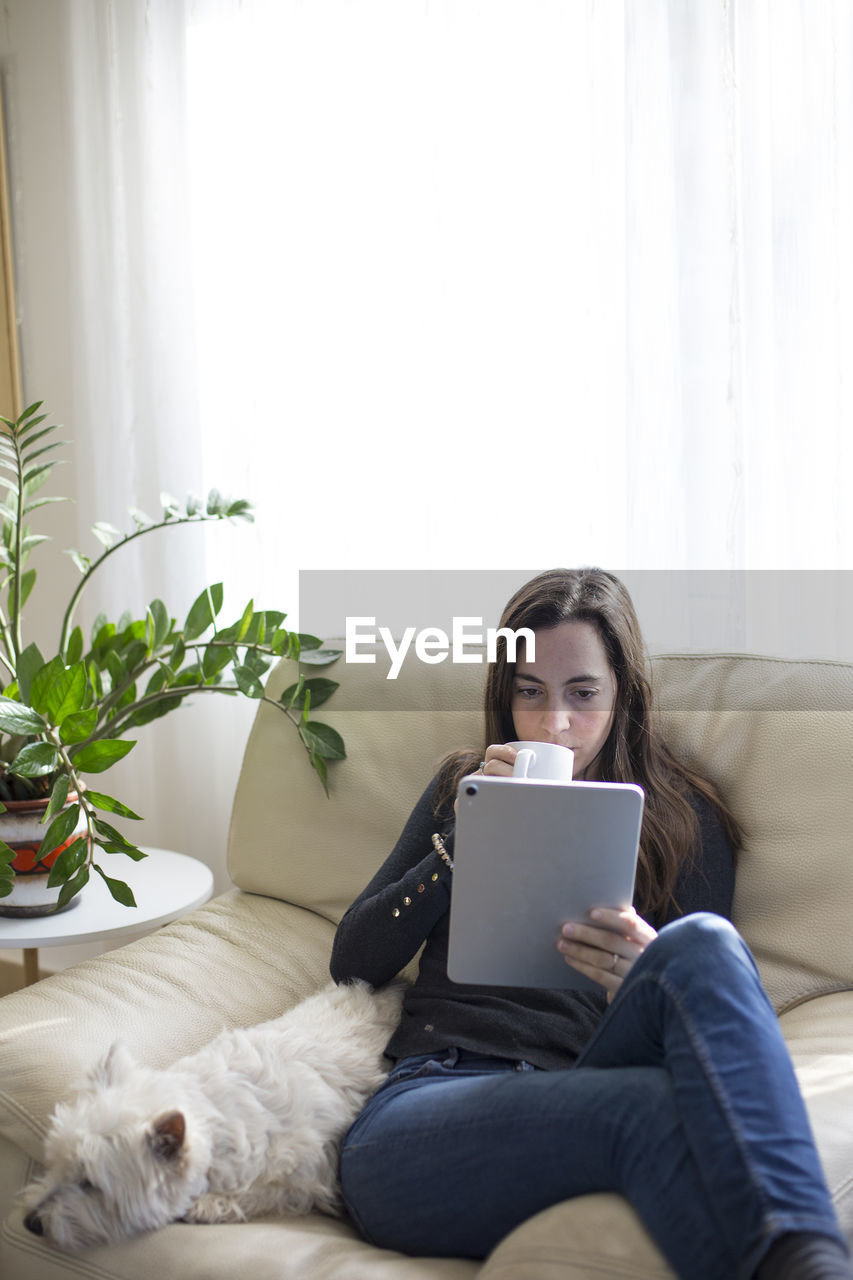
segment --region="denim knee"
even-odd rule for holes
[[[723,917],[709,912],[701,912],[685,916],[663,927],[655,940],[647,949],[635,968],[635,972],[665,974],[681,985],[688,979],[693,983],[704,978],[718,987],[724,972],[738,971],[756,978],[757,970],[748,947],[731,922]]]

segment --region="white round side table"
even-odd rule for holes
[[[0,949],[22,949],[24,953],[25,984],[30,985],[39,979],[38,948],[90,942],[111,941],[152,930],[207,902],[213,892],[213,876],[210,868],[195,858],[173,851],[142,846],[147,857],[137,862],[121,857],[121,867],[108,855],[104,855],[104,870],[127,883],[132,889],[137,907],[125,907],[112,898],[104,881],[95,873],[75,904],[60,914],[29,918],[0,918]]]

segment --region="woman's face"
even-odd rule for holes
[[[516,735],[519,740],[551,742],[570,747],[574,752],[573,777],[594,780],[597,775],[596,762],[613,724],[617,687],[616,679],[596,628],[588,621],[569,621],[535,632],[535,661],[528,661],[525,644],[521,644],[513,676],[511,710]]]

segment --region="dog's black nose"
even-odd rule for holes
[[[44,1235],[44,1230],[42,1222],[36,1211],[31,1211],[24,1219],[24,1225],[33,1234],[40,1236]]]

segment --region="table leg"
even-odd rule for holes
[[[25,985],[29,986],[39,981],[39,954],[37,948],[25,948],[23,951]]]

